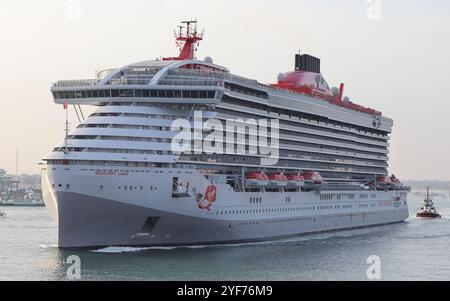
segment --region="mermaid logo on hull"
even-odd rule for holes
[[[197,194],[196,199],[197,204],[200,209],[206,209],[207,211],[211,211],[211,207],[216,200],[217,188],[213,185],[209,185],[206,189],[204,196],[200,193]]]

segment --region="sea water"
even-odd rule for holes
[[[79,263],[79,277],[83,280],[368,280],[367,272],[372,266],[374,257],[379,259],[377,266],[381,280],[450,280],[450,200],[443,197],[433,199],[443,218],[434,220],[422,220],[414,217],[421,205],[423,197],[410,195],[409,199],[411,216],[406,222],[398,224],[301,236],[294,238],[259,243],[206,246],[154,248],[116,247],[112,246],[94,250],[61,250],[57,248],[57,229],[55,224],[49,217],[45,208],[7,207],[0,207],[0,211],[6,212],[6,217],[0,218],[0,280],[71,280],[74,263]],[[72,255],[78,256],[80,262],[75,262]]]

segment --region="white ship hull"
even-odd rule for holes
[[[212,183],[217,189],[217,198],[208,211],[199,207],[193,192],[198,191],[203,192],[211,184],[203,175],[191,170],[163,169],[129,169],[121,175],[99,176],[97,170],[105,167],[78,166],[69,168],[57,167],[43,170],[43,188],[45,203],[53,218],[58,222],[59,232],[59,246],[64,248],[77,247],[118,246],[152,246],[213,244],[256,241],[267,240],[309,233],[378,225],[404,221],[409,215],[405,191],[373,191],[271,192],[235,192],[225,183]],[[171,192],[171,181],[174,176],[178,176],[183,183],[189,182],[190,197],[174,197]],[[334,200],[321,200],[321,194],[334,195]],[[347,195],[356,195],[351,200]],[[359,195],[369,195],[362,199]],[[338,194],[340,199],[336,200]]]

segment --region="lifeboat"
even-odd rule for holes
[[[429,195],[429,189],[427,189],[427,194],[424,200],[424,202],[421,208],[421,210],[415,215],[419,218],[441,218],[441,216],[436,210],[434,206],[434,204],[430,196]]]
[[[394,176],[396,175],[392,175],[390,178],[391,183],[396,184],[400,184],[400,180],[399,179]]]
[[[269,187],[283,187],[287,186],[288,182],[288,179],[284,174],[280,173],[270,173],[272,174],[268,174],[269,181],[268,184]]]
[[[394,175],[393,175],[389,178],[391,182],[391,186],[392,184],[394,188],[400,190],[405,189],[405,188],[398,178]]]
[[[264,187],[268,185],[269,183],[269,179],[267,175],[263,173],[259,172],[250,172],[252,173],[247,173],[245,176],[245,186],[248,187]]]
[[[390,177],[386,176],[388,175],[383,175],[376,178],[377,185],[376,186],[378,190],[392,190],[393,188],[394,187]]]
[[[315,189],[315,185],[321,185],[323,181],[323,179],[319,172],[309,171],[301,174],[304,179],[304,184],[302,188],[302,191],[312,191]]]
[[[322,184],[323,180],[323,179],[320,173],[312,171],[309,171],[302,174],[302,175],[305,181],[305,182],[309,182],[315,184]]]
[[[305,185],[305,181],[304,177],[300,174],[287,174],[286,176],[288,181],[287,186],[289,188],[299,188]]]

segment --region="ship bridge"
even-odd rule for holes
[[[198,60],[157,60],[147,61],[131,64],[117,69],[98,71],[95,79],[67,80],[59,81],[53,84],[51,89],[55,102],[59,104],[98,105],[113,102],[130,101],[179,103],[189,99],[190,103],[205,104],[213,104],[219,102],[224,90],[224,82],[229,79],[230,75],[228,68],[213,64],[209,58],[204,61]]]

